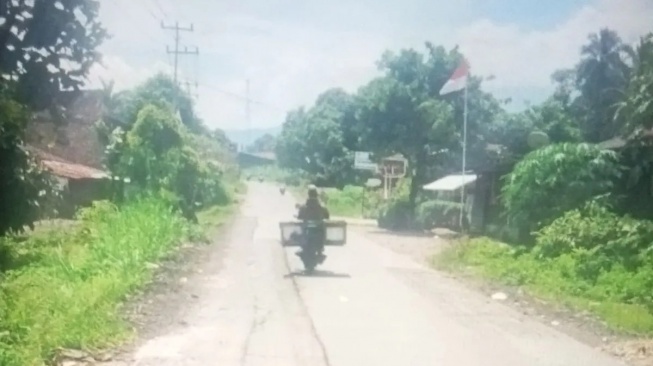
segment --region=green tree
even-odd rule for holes
[[[164,108],[174,112],[177,105],[182,123],[193,133],[204,134],[210,134],[200,118],[196,115],[191,97],[181,88],[175,84],[173,79],[164,74],[158,74],[132,90],[123,91],[109,97],[105,98],[105,110],[99,130],[105,139],[111,131],[118,127],[128,131],[136,119],[137,114],[147,105],[154,105],[160,108]]]
[[[331,89],[320,95],[312,108],[307,111],[301,108],[288,114],[281,133],[277,140],[276,151],[279,162],[284,168],[295,169],[300,169],[312,175],[318,184],[342,186],[353,181],[356,175],[353,169],[353,156],[351,150],[352,146],[346,146],[347,142],[356,142],[347,134],[353,122],[353,98],[341,89]],[[348,136],[350,141],[345,141]]]
[[[549,98],[541,104],[536,106],[532,107],[524,113],[525,117],[530,120],[534,130],[542,131],[548,135],[552,143],[575,142],[580,142],[581,138],[581,132],[575,120],[563,102],[553,98]]]
[[[1,83],[0,88],[0,201],[3,207],[0,211],[0,235],[4,235],[9,230],[21,231],[24,226],[31,226],[45,214],[44,209],[48,209],[48,203],[55,197],[54,184],[49,175],[26,149],[23,142],[24,130],[27,123],[29,114],[26,108],[12,99],[6,83]]]
[[[439,97],[439,90],[462,60],[462,55],[455,49],[449,51],[426,43],[426,56],[412,49],[403,50],[398,53],[386,52],[378,64],[384,75],[370,82],[359,91],[357,116],[363,138],[362,146],[381,157],[399,153],[408,159],[412,170],[409,203],[413,209],[419,189],[431,177],[460,170],[463,114],[463,96],[461,92]],[[501,110],[500,103],[490,95],[481,91],[481,79],[470,78],[468,86],[468,140],[469,154],[468,167],[472,169],[483,164],[485,157],[485,136]]]
[[[84,83],[89,69],[99,56],[96,49],[106,37],[106,33],[98,21],[98,2],[91,0],[65,0],[57,1],[36,0],[32,1],[1,1],[0,6],[0,72],[3,78],[0,88],[0,200],[5,208],[0,216],[0,235],[10,229],[19,230],[26,225],[31,225],[43,215],[45,206],[53,197],[52,183],[47,174],[24,147],[24,130],[29,119],[30,111],[48,109],[58,122],[65,121],[63,108],[56,108]]]
[[[174,169],[174,157],[183,146],[185,137],[182,125],[169,110],[152,105],[146,105],[138,114],[133,127],[125,136],[125,144],[120,152],[121,158],[117,166],[111,167],[113,172],[120,176],[129,177],[131,181],[145,188],[157,190],[168,185],[171,173]]]
[[[17,81],[17,101],[37,110],[45,109],[62,102],[59,98],[61,90],[78,90],[85,82],[85,78],[91,67],[100,57],[96,50],[106,37],[106,31],[98,21],[99,1],[93,0],[36,0],[32,1],[2,1],[0,8],[0,72],[6,77],[10,77]]]
[[[623,121],[615,118],[618,104],[621,100],[623,91],[626,87],[630,72],[629,60],[632,56],[632,50],[624,44],[616,32],[608,29],[601,29],[598,33],[589,35],[589,43],[582,47],[580,63],[576,66],[576,86],[580,94],[580,101],[582,117],[581,125],[586,141],[596,143],[607,140],[617,135],[623,126]]]
[[[619,118],[627,121],[627,132],[632,133],[638,131],[653,129],[653,33],[651,33],[641,39],[635,52],[634,65],[633,71],[624,95],[623,101],[619,105]]]

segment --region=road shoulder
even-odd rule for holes
[[[578,312],[564,306],[542,300],[527,294],[519,288],[504,286],[463,273],[451,273],[433,269],[435,271],[455,280],[468,288],[481,293],[494,301],[501,302],[520,312],[524,316],[556,329],[583,343],[626,361],[632,366],[643,366],[653,364],[653,359],[649,356],[653,351],[648,343],[609,330],[605,324],[598,319],[585,312]],[[433,259],[443,250],[449,246],[454,245],[452,240],[432,235],[409,233],[394,233],[369,225],[353,225],[349,228],[374,243],[406,257],[419,264],[433,268]]]
[[[108,366],[122,366],[131,365],[133,353],[147,341],[184,325],[182,320],[184,312],[191,304],[197,302],[200,297],[201,291],[200,287],[201,281],[208,273],[217,273],[221,271],[227,248],[225,244],[229,237],[230,231],[238,217],[237,213],[231,213],[229,217],[219,224],[213,225],[207,232],[209,242],[184,243],[174,255],[159,264],[151,264],[155,272],[149,285],[136,293],[126,300],[122,309],[125,321],[133,327],[135,336],[133,340],[111,351],[111,356],[101,365]],[[237,212],[237,207],[232,209]]]

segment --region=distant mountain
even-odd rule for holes
[[[281,131],[283,126],[278,126],[270,128],[251,129],[229,130],[224,130],[227,137],[233,142],[241,146],[248,146],[252,144],[255,140],[267,134],[272,134],[270,135],[277,136]]]

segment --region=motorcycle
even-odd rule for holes
[[[281,187],[280,190],[281,195],[284,195],[286,190],[285,187]]]
[[[283,246],[297,246],[301,248],[297,255],[302,261],[306,273],[312,273],[318,265],[323,264],[326,258],[323,252],[326,246],[343,246],[346,242],[346,222],[342,221],[337,221],[328,220],[324,221],[304,221],[280,222],[281,236],[281,241]]]
[[[304,221],[302,224],[302,230],[303,234],[300,240],[301,249],[296,255],[302,260],[305,270],[309,273],[313,272],[316,266],[323,263],[326,257],[323,253],[325,242],[325,232],[326,228],[323,222],[317,221]]]

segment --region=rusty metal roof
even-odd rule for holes
[[[94,168],[78,164],[68,163],[60,161],[48,160],[41,160],[42,163],[53,175],[70,179],[108,179],[109,175],[105,172]]]

